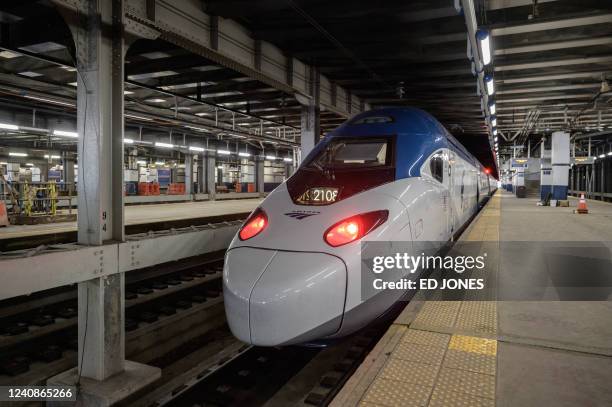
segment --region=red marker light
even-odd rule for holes
[[[357,215],[343,220],[335,224],[326,231],[324,235],[324,239],[329,246],[337,247],[360,239],[385,222],[388,217],[388,210],[380,210]]]
[[[491,172],[489,168],[485,168],[485,170],[484,170],[486,174],[490,174],[490,172]]]
[[[262,209],[258,208],[252,213],[241,228],[239,234],[240,240],[247,240],[257,235],[263,231],[267,227],[268,223],[267,215]]]

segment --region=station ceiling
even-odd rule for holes
[[[487,139],[490,129],[484,114],[467,50],[467,31],[463,15],[457,13],[454,0],[389,0],[382,3],[363,0],[329,2],[325,0],[205,0],[200,3],[206,13],[234,20],[251,31],[252,37],[272,43],[285,53],[316,67],[329,79],[374,106],[416,106],[429,111],[472,150],[487,166],[493,157]],[[478,24],[492,34],[493,61],[486,69],[495,79],[496,118],[502,153],[509,154],[512,143],[522,145],[529,139],[537,143],[543,133],[568,128],[577,134],[609,132],[612,121],[612,99],[606,84],[612,75],[612,3],[608,0],[474,0]],[[126,59],[126,121],[130,124],[181,130],[194,137],[209,136],[235,141],[245,140],[254,144],[271,142],[265,138],[284,136],[287,146],[299,142],[300,106],[293,95],[164,41],[140,40],[130,46]],[[0,103],[39,107],[73,114],[76,94],[76,73],[71,70],[74,46],[66,26],[48,1],[4,1],[0,6],[0,47]],[[331,130],[346,119],[333,111],[323,110],[321,119],[323,132]],[[23,88],[66,104],[24,98]],[[218,131],[210,127],[212,120],[231,124],[232,130]]]

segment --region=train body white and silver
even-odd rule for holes
[[[399,299],[397,292],[378,295],[364,301],[361,294],[361,241],[447,242],[476,212],[479,204],[494,191],[496,183],[480,163],[430,115],[418,109],[390,108],[369,111],[356,116],[328,135],[305,159],[296,173],[272,192],[249,218],[227,250],[223,279],[225,307],[228,323],[234,335],[245,342],[263,346],[273,346],[305,343],[345,336],[365,326],[383,314]]]

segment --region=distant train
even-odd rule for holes
[[[388,108],[368,111],[350,119],[322,140],[305,159],[295,174],[273,191],[249,217],[233,240],[226,255],[223,279],[225,308],[229,326],[236,337],[245,342],[262,346],[274,346],[305,343],[341,337],[357,331],[385,313],[399,299],[396,294],[381,294],[364,301],[361,294],[360,241],[449,241],[477,211],[479,206],[495,189],[496,182],[482,165],[434,118],[426,112],[412,108]]]

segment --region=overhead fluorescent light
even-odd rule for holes
[[[293,162],[293,159],[288,157],[286,157],[282,159],[284,160],[282,161],[289,162]]]
[[[217,150],[217,153],[221,155],[230,155],[231,153],[230,151],[226,150]]]
[[[218,169],[222,169],[223,171],[224,167],[222,166],[217,166]]]
[[[76,68],[71,66],[61,66],[61,68],[66,70],[70,72],[75,72],[76,70]]]
[[[19,72],[18,75],[29,77],[31,78],[43,76],[43,74],[37,72],[29,71],[22,71],[24,72]]]
[[[22,157],[27,157],[28,155],[27,153],[15,152],[9,152],[9,156]]]
[[[477,31],[476,36],[479,42],[483,65],[487,65],[491,63],[491,55],[490,36],[489,31],[481,29]]]
[[[167,148],[173,148],[176,147],[172,144],[160,142],[155,142],[154,146],[156,147]]]
[[[494,141],[497,145],[498,139],[497,135],[494,139]]]
[[[71,82],[67,84],[74,87],[77,87],[77,82],[75,81],[76,82]]]
[[[135,93],[133,91],[125,90],[124,91],[124,95],[131,95]]]
[[[605,158],[606,156],[606,154],[602,154],[598,156],[600,157],[598,158]]]
[[[276,156],[266,155],[265,158],[269,160],[276,160],[277,158]]]
[[[147,161],[143,160],[137,160],[136,163],[140,165],[147,165]]]
[[[497,126],[497,122],[496,118],[493,118],[491,121],[491,125],[492,127],[496,127]]]
[[[124,138],[123,140],[124,144],[133,144],[134,142],[134,140],[129,138]]]
[[[29,99],[50,103],[67,106],[74,106],[74,103],[65,102],[41,97],[29,95],[25,95],[24,97]]]
[[[608,156],[612,156],[612,151],[611,151],[607,153]]]
[[[491,115],[495,115],[496,113],[496,107],[495,103],[494,103],[489,106],[489,110]]]
[[[58,159],[62,158],[58,155],[53,155],[49,156],[48,154],[43,156],[45,157],[43,158],[50,159],[48,158],[54,159]]]
[[[153,99],[149,99],[145,100],[146,102],[155,103],[163,103],[167,100],[159,98],[151,98]]]
[[[239,152],[238,155],[242,157],[247,157],[251,156],[251,154],[247,152]]]
[[[125,117],[127,117],[139,120],[148,121],[153,121],[153,119],[146,117],[129,114],[125,114]]]
[[[8,59],[12,59],[21,56],[21,54],[16,53],[6,50],[4,50],[0,52],[0,57],[3,58]]]
[[[157,161],[156,160],[155,165],[164,165],[166,164],[165,161]]]
[[[11,130],[18,130],[19,128],[18,126],[10,124],[0,123],[0,129]]]
[[[24,165],[28,166],[32,166],[33,168],[34,164],[32,163],[27,163]]]
[[[186,128],[192,129],[198,131],[210,132],[208,131],[210,130],[200,127],[188,125],[183,126]]]
[[[497,136],[497,129],[493,129],[492,135],[493,134],[495,136]]]
[[[485,86],[486,84],[487,93],[489,96],[493,95],[495,91],[494,84],[494,80],[493,76],[489,75],[485,76]]]
[[[52,135],[64,137],[78,138],[78,133],[69,131],[58,130],[54,130]]]
[[[192,151],[201,152],[205,151],[205,148],[194,146],[189,146],[189,150]]]

